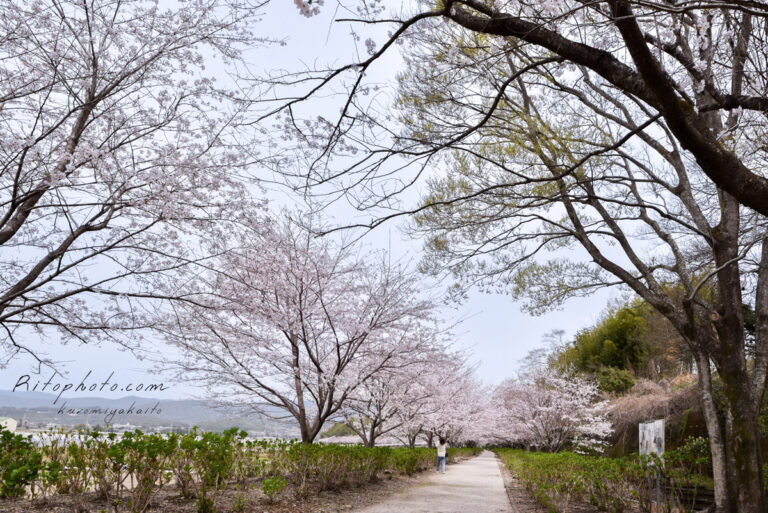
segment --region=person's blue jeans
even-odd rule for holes
[[[442,471],[445,472],[446,457],[444,456],[438,456],[437,459],[437,471],[440,471],[441,467],[441,463],[442,465]]]

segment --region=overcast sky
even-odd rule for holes
[[[535,318],[520,311],[520,306],[505,296],[487,295],[473,291],[464,305],[447,315],[466,319],[457,329],[457,345],[472,352],[472,359],[478,366],[478,375],[490,385],[514,374],[518,362],[530,350],[543,345],[541,337],[555,329],[564,329],[569,338],[579,329],[594,323],[610,299],[617,296],[619,292],[601,291],[589,298],[571,300],[561,309]],[[326,9],[321,16],[309,19],[299,16],[292,2],[273,2],[258,31],[265,36],[284,38],[288,44],[268,49],[256,49],[251,54],[251,65],[254,71],[277,69],[294,69],[301,63],[343,63],[358,51],[350,34],[352,27],[349,23],[332,23],[333,9]],[[56,381],[78,383],[90,371],[89,382],[101,382],[114,372],[111,381],[122,385],[162,381],[173,388],[158,394],[138,394],[170,398],[204,396],[204,391],[172,383],[168,376],[148,374],[151,365],[113,347],[59,346],[54,340],[46,345],[49,355],[62,362],[61,368],[69,373],[67,378],[56,378]],[[366,235],[364,242],[374,248],[390,248],[399,259],[419,260],[420,242],[406,239],[396,221],[381,227]],[[32,371],[29,360],[16,359],[0,375],[0,389],[11,390],[22,376]],[[394,54],[371,71],[381,81],[392,79],[398,70],[398,57]],[[295,199],[285,192],[274,192],[274,205],[290,205]],[[44,369],[42,376],[31,376],[30,385],[40,379],[44,382],[51,373]],[[366,34],[358,43],[360,55],[364,55]],[[158,342],[150,348],[159,353],[166,351]],[[207,67],[215,69],[218,63],[213,62]],[[337,13],[342,18],[349,13]],[[27,341],[32,345],[39,347],[34,341]],[[109,396],[119,395],[120,389]]]

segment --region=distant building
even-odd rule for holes
[[[0,427],[9,431],[12,433],[15,433],[17,428],[18,423],[15,419],[7,417],[0,417]]]

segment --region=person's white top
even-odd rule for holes
[[[445,457],[446,455],[447,444],[438,444],[437,447],[437,453],[438,457]]]

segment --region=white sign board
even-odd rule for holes
[[[639,451],[640,455],[657,454],[660,458],[663,454],[665,445],[664,432],[665,432],[663,419],[653,421],[639,424]]]

